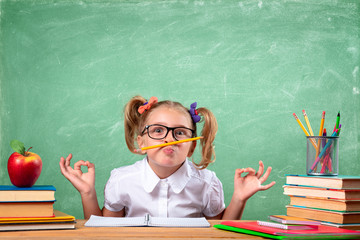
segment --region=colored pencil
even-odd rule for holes
[[[327,167],[330,172],[332,171],[331,164],[331,159],[329,154],[331,150],[332,146],[330,147],[326,150],[325,156],[322,162],[322,167],[320,173],[325,173],[326,167]]]
[[[335,124],[333,132],[334,130],[334,133],[336,129],[339,129],[340,123],[339,125],[340,119],[340,110],[337,115],[336,123]]]
[[[297,115],[294,113],[293,114],[293,115],[300,126],[304,132],[306,136],[309,136],[309,134],[302,123],[301,122]],[[310,139],[310,141],[316,150],[318,148],[315,141],[313,140],[315,139]]]
[[[320,160],[324,155],[326,152],[327,148],[329,148],[332,144],[332,139],[329,139],[324,148],[323,148],[321,152],[314,162],[310,170],[311,173],[313,171]],[[337,135],[338,130],[337,130],[330,136],[334,137],[338,136]]]
[[[314,134],[312,129],[307,115],[305,111],[306,110],[302,110],[306,123],[310,133],[310,136],[314,136]]]
[[[339,129],[340,117],[340,110],[337,115],[336,128],[337,129]]]
[[[325,119],[325,111],[323,111],[322,116],[320,127],[319,134],[319,136],[322,136],[323,132],[324,123]]]
[[[319,133],[319,136],[321,137],[323,133],[323,130],[325,118],[325,111],[323,111],[321,121]],[[315,159],[316,159],[319,153],[320,146],[321,142],[321,140],[319,137],[318,141],[318,145],[317,143],[318,148],[316,150],[316,155]]]
[[[307,131],[302,123],[298,117],[294,112],[293,115],[300,126],[304,132],[306,136],[310,136],[309,135],[308,131]]]
[[[201,136],[199,137],[192,138],[176,141],[170,142],[162,144],[150,146],[141,148],[142,149],[135,149],[134,152],[140,152],[146,150],[152,149],[155,148],[163,147],[171,145],[173,145],[186,142],[195,141],[200,139],[204,137]]]
[[[341,128],[342,124],[339,124],[338,135],[340,135]]]

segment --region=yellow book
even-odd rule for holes
[[[30,218],[32,217],[22,218],[18,217],[14,218],[0,218],[0,226],[1,224],[20,223],[46,223],[65,222],[71,222],[75,221],[75,217],[62,212],[57,210],[54,210],[54,217],[42,217]]]

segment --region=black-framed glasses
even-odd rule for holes
[[[147,132],[149,137],[156,140],[160,140],[166,138],[170,130],[172,131],[172,135],[175,140],[181,140],[190,138],[194,137],[195,131],[189,128],[183,127],[173,127],[173,128],[158,124],[154,124],[150,125],[147,125],[142,132],[141,135],[144,135],[146,130]]]

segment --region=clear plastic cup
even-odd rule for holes
[[[328,136],[308,136],[307,139],[307,175],[338,175],[339,165],[339,136],[334,137]]]

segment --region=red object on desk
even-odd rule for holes
[[[360,231],[358,231],[343,229],[335,227],[320,225],[318,229],[316,230],[286,230],[269,227],[263,226],[258,225],[256,221],[246,222],[223,221],[221,224],[233,227],[250,230],[269,234],[279,236],[298,236],[302,235],[306,236],[313,235],[326,235],[335,236],[340,235],[338,236],[345,235],[358,235],[360,239]]]

